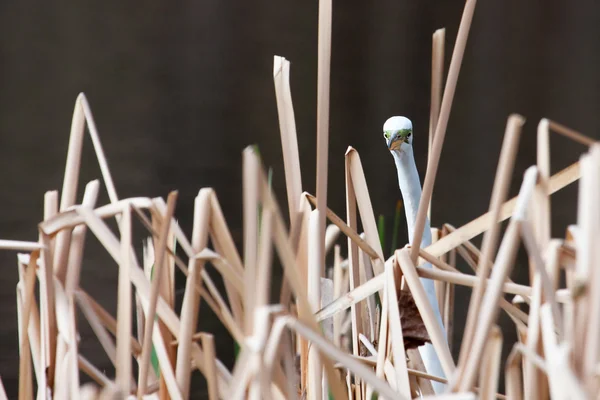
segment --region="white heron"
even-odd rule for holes
[[[401,116],[395,116],[388,119],[383,126],[384,136],[387,145],[394,159],[397,168],[398,180],[403,200],[408,230],[409,242],[413,242],[414,228],[422,190],[413,152],[413,128],[412,123],[408,118]],[[433,347],[430,343],[425,343],[419,350],[428,373],[445,378],[441,364]],[[433,280],[421,278],[422,282],[428,297],[429,302],[436,314],[439,324],[443,327]],[[426,218],[421,244],[422,248],[429,246],[432,240],[429,220]],[[435,393],[444,391],[445,385],[438,382],[432,382]],[[431,264],[424,264],[425,267],[432,268]]]

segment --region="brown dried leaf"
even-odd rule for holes
[[[426,343],[431,343],[430,338],[413,298],[411,292],[404,290],[400,290],[398,294],[398,302],[402,328],[402,332],[404,336],[404,342],[405,350],[416,348],[425,344]]]

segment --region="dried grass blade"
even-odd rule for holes
[[[290,221],[294,221],[294,214],[298,212],[300,208],[299,203],[302,190],[301,172],[297,137],[295,119],[290,86],[290,62],[283,57],[274,56],[274,63],[273,74],[279,120],[281,142],[282,146],[288,203],[288,209],[290,216]]]
[[[118,293],[117,328],[116,349],[116,383],[124,393],[129,393],[131,389],[130,384],[131,372],[132,374],[131,347],[130,341],[131,335],[131,288],[130,275],[131,261],[130,257],[132,236],[131,225],[131,210],[126,208],[123,213],[123,217],[121,221],[121,262],[119,266]]]

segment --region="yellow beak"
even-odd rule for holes
[[[390,151],[395,150],[399,150],[401,147],[402,143],[406,142],[405,141],[405,138],[400,137],[396,137],[393,141],[389,143],[388,147]]]

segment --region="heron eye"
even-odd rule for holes
[[[410,132],[405,136],[410,137],[411,136],[411,132]]]
[[[388,132],[384,132],[384,136],[387,140],[388,139],[390,138],[390,134]]]

